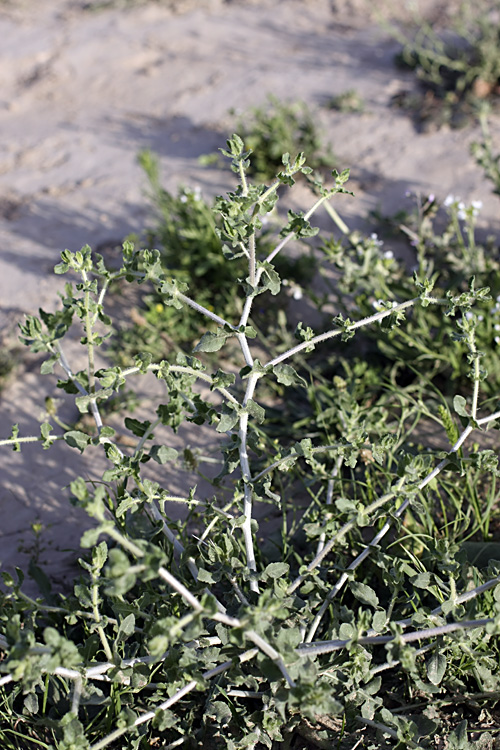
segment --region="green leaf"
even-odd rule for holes
[[[312,227],[309,221],[304,216],[303,212],[295,212],[292,210],[288,210],[288,224],[280,231],[280,236],[285,238],[288,234],[293,233],[299,238],[313,237],[318,233],[319,229],[316,227]]]
[[[419,588],[428,589],[431,584],[432,579],[430,573],[426,571],[426,572],[421,573],[411,580],[412,585]]]
[[[73,430],[65,433],[64,438],[65,442],[71,447],[76,448],[82,453],[90,442],[91,441],[91,437],[85,433],[77,430]]]
[[[194,349],[193,352],[214,352],[220,350],[229,336],[233,335],[232,333],[225,331],[221,328],[217,333],[207,332],[204,333],[201,339]]]
[[[53,429],[49,422],[45,422],[40,425],[40,432],[42,440],[42,445],[43,449],[47,449],[51,447],[52,443],[54,442],[54,438],[52,438],[50,434]]]
[[[463,417],[468,418],[470,416],[467,411],[466,406],[466,399],[460,395],[456,395],[453,400],[453,405],[456,413]]]
[[[227,373],[219,369],[218,369],[212,377],[212,383],[209,389],[213,390],[216,388],[227,388],[235,383],[236,378],[234,373]]]
[[[269,290],[273,296],[277,295],[279,293],[281,286],[281,280],[273,265],[267,262],[257,264],[258,268],[263,270],[263,271],[259,287],[257,293],[261,293],[267,290]],[[250,284],[249,279],[245,280]]]
[[[447,665],[447,659],[442,653],[437,650],[432,653],[426,663],[427,676],[430,682],[434,685],[439,685],[444,677]]]
[[[246,408],[249,414],[255,418],[258,423],[263,423],[265,419],[265,411],[263,407],[262,407],[254,401],[250,399],[247,403]]]
[[[289,565],[285,563],[275,562],[277,563],[271,563],[265,568],[264,575],[272,579],[277,579],[288,575],[289,569]]]
[[[217,426],[216,431],[220,433],[226,432],[230,430],[237,424],[239,417],[238,411],[234,409],[232,404],[223,404],[219,423]]]
[[[11,439],[15,440],[19,435],[19,426],[20,425],[16,424],[12,426],[11,435]],[[12,450],[15,452],[20,452],[21,450],[20,443],[15,441],[12,445]]]
[[[96,570],[101,570],[106,562],[108,555],[108,548],[106,542],[102,541],[96,546],[94,548],[92,552],[92,561],[93,565]]]
[[[372,628],[378,633],[382,633],[386,629],[387,623],[387,614],[385,610],[380,610],[375,612],[372,619]]]
[[[364,604],[376,608],[379,604],[378,598],[374,590],[369,586],[360,582],[352,581],[350,584],[350,588],[355,598]]]
[[[278,364],[273,367],[273,371],[278,381],[286,386],[296,385],[304,387],[307,387],[307,383],[296,371],[293,367],[287,364]]]
[[[209,704],[207,712],[208,716],[214,719],[216,723],[222,726],[228,725],[232,719],[232,713],[230,707],[222,701],[217,700]],[[257,734],[255,739],[259,739],[259,735]],[[255,746],[253,742],[251,746]]]
[[[169,461],[174,461],[178,456],[178,451],[173,448],[164,445],[160,446],[156,445],[149,451],[149,455],[158,463],[163,465]]]
[[[467,720],[462,720],[448,737],[448,750],[473,750],[474,745],[468,741],[467,732],[467,727],[468,723]]]
[[[127,417],[126,417],[124,421],[125,425],[132,433],[138,437],[142,438],[145,434],[151,425],[151,422],[149,421],[140,422],[139,420]],[[150,436],[153,437],[153,435]]]
[[[199,568],[198,573],[198,582],[206,584],[211,585],[217,582],[216,581],[210,572],[203,568]]]
[[[42,375],[48,374],[52,374],[54,370],[54,367],[58,360],[55,356],[48,359],[41,364],[40,371]]]
[[[135,629],[135,618],[132,612],[121,621],[116,639],[117,643],[125,640],[134,633]]]

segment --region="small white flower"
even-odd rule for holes
[[[498,336],[497,335],[494,339],[494,340],[497,345],[500,344],[500,337]]]
[[[444,207],[449,207],[456,203],[461,199],[457,198],[451,194],[449,194],[445,199],[443,203]]]
[[[381,299],[377,300],[372,303],[373,307],[377,310],[379,310],[383,307],[384,303],[385,302]]]
[[[180,196],[180,202],[185,203],[188,201],[187,196],[184,194]]]
[[[468,311],[465,314],[466,319],[468,320],[472,320],[474,316],[472,312]]]
[[[463,201],[458,202],[457,210],[457,215],[458,219],[463,220],[465,220],[467,216],[466,213],[466,207]]]
[[[371,235],[371,239],[376,246],[380,247],[385,243],[381,240],[379,240],[378,235],[377,233],[372,233]]]
[[[496,331],[500,331],[500,325],[498,324],[497,323],[494,327],[495,332]]]
[[[201,200],[202,195],[200,186],[195,186],[193,194],[194,199],[197,201]]]
[[[298,286],[296,286],[293,290],[292,295],[293,299],[298,300],[302,299],[303,295],[303,293],[302,289]]]
[[[392,251],[390,250],[388,250],[383,253],[383,258],[386,259],[393,259],[394,257],[394,255]]]
[[[478,315],[477,318],[478,321],[480,322],[484,320],[484,319],[483,315]]]
[[[435,195],[432,193],[427,197],[427,201],[430,203],[433,203],[436,199]]]
[[[481,210],[483,205],[482,201],[478,200],[476,200],[471,202],[472,215],[474,219],[478,216]]]

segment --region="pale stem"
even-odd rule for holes
[[[146,506],[146,511],[153,519],[162,523],[162,530],[164,535],[172,545],[177,554],[181,555],[184,551],[184,547],[165,522],[159,510],[154,502]],[[198,581],[199,572],[194,560],[191,556],[186,562],[188,568],[194,580]],[[220,612],[226,612],[226,608],[224,606],[218,599],[214,597]],[[213,595],[207,587],[203,590],[208,594]]]
[[[310,572],[320,564],[333,547],[349,530],[355,526],[357,522],[355,517],[344,524],[339,530],[328,542],[309,564],[305,573],[296,578],[289,587],[287,593],[291,594],[300,586]],[[396,491],[385,494],[364,509],[364,513],[367,514],[375,510],[393,498],[398,490],[403,486],[405,480],[403,478],[398,481],[398,487]]]
[[[356,720],[361,723],[372,728],[380,731],[386,734],[395,739],[399,739],[397,731],[391,728],[386,725],[360,716],[356,716]],[[406,746],[415,750],[425,750],[425,748],[412,740],[406,739],[405,744]]]
[[[206,373],[194,369],[187,366],[175,365],[169,365],[168,372],[183,373],[189,374],[211,385],[213,384],[213,378]],[[240,403],[237,400],[226,388],[215,386],[215,390],[219,391],[225,398],[236,405]],[[135,366],[123,370],[120,374],[124,377],[135,374],[140,373],[141,371],[140,367]],[[158,364],[150,364],[147,369],[151,372],[158,372],[162,367]],[[238,333],[238,337],[244,335]]]
[[[250,236],[248,241],[249,261],[249,282],[252,287],[255,287],[256,281],[256,244],[255,231]]]
[[[264,365],[267,368],[271,368],[288,358],[309,347],[340,335],[345,331],[341,328],[337,328],[312,338],[311,340],[302,342]],[[416,303],[419,298],[417,297],[399,304],[388,310],[381,311],[349,325],[347,331],[353,331],[361,327],[381,320],[400,310],[406,309]]]
[[[458,605],[462,604],[475,598],[486,591],[494,587],[500,583],[500,575],[475,588],[458,595],[455,600],[455,604]],[[412,624],[411,618],[405,618],[407,619],[396,621],[395,624],[404,627]],[[432,610],[430,614],[432,616],[439,616],[442,612],[443,605],[440,605]],[[370,629],[367,633],[369,635],[376,632]]]
[[[167,570],[161,566],[158,570],[158,575],[183,597],[182,598],[196,611],[199,612],[203,611],[203,607],[197,598],[176,578]]]
[[[326,597],[311,626],[306,638],[306,642],[312,641],[323,616],[327,610],[332,600],[345,584],[349,577],[349,572],[353,571],[370,555],[372,550],[376,547],[391,527],[391,521],[387,521],[378,533],[367,546],[349,566]],[[473,429],[469,424],[464,430],[445,458],[435,467],[433,471],[418,484],[417,489],[420,491],[436,477],[448,463],[450,454],[457,452]],[[399,518],[403,514],[411,503],[411,499],[407,498],[394,513],[392,517]]]
[[[269,253],[264,262],[271,263],[275,256],[297,235],[294,231],[282,239],[274,249]],[[246,299],[239,325],[247,325],[253,303],[254,296],[250,296]],[[307,221],[317,209],[326,201],[332,198],[333,194],[328,196],[324,196],[317,200],[304,216]],[[260,281],[263,271],[262,267],[257,270],[255,276],[255,282],[254,286],[257,287]],[[277,185],[269,188],[264,195],[267,196],[268,192],[276,189]],[[261,200],[265,197],[262,195]]]
[[[65,372],[68,378],[70,378],[82,395],[90,395],[82,385],[76,380],[60,344],[56,342],[55,346],[59,356],[59,363]],[[99,410],[96,402],[93,398],[90,402],[90,410],[94,419],[99,434],[103,426],[103,425]],[[90,371],[90,360],[89,362],[89,373]],[[94,393],[95,391],[95,382],[94,384]],[[90,384],[90,377],[89,379],[89,386]]]
[[[142,449],[144,445],[149,438],[149,437],[153,435],[153,431],[161,424],[161,419],[157,418],[154,422],[153,421],[145,431],[143,435],[140,439],[134,451],[134,456],[137,456]]]
[[[213,620],[217,621],[234,628],[243,628],[245,637],[252,641],[259,649],[274,661],[291,687],[296,685],[288,673],[280,655],[272,646],[253,630],[244,630],[244,624],[241,620],[219,612],[208,616]],[[164,568],[160,566],[158,573],[162,579],[166,581],[171,587],[181,595],[185,602],[191,606],[197,612],[203,612],[203,608],[199,600],[177,579]]]
[[[449,634],[461,630],[483,627],[490,623],[494,622],[494,618],[482,618],[475,620],[467,620],[460,622],[448,623],[444,625],[396,635],[390,635],[362,636],[355,639],[355,643],[362,645],[381,645],[396,641],[404,643],[408,643]],[[322,641],[301,645],[297,647],[297,652],[302,655],[317,655],[327,653],[344,649],[353,643],[353,639]]]
[[[237,338],[245,360],[246,366],[252,367],[254,362],[253,363],[253,358],[251,354],[246,336],[242,333],[238,333]]]
[[[232,329],[236,330],[234,326],[229,323],[224,319],[213,312],[204,307],[182,293],[177,291],[177,297],[183,302],[202,314],[216,322],[222,326],[227,326]]]
[[[335,466],[332,472],[332,475],[329,479],[327,484],[326,507],[331,506],[333,501],[334,481],[338,474],[343,461],[342,457],[339,457],[336,462]],[[320,536],[317,547],[316,555],[320,554],[324,548],[326,539],[326,531],[323,531]]]
[[[98,586],[94,574],[92,577],[92,606],[95,622],[97,627],[97,631],[107,659],[112,662],[113,654],[103,627],[101,623],[101,617],[99,611],[99,601],[98,603],[99,595]]]
[[[297,454],[287,454],[271,464],[256,475],[251,481],[255,482],[261,478],[292,458],[297,459],[302,457]],[[341,444],[342,443],[336,442],[326,446],[318,446],[311,449],[311,453],[320,453],[327,452],[338,449]]]
[[[296,234],[297,233],[293,232],[286,236],[274,249],[266,258],[265,261],[270,263],[274,258],[283,248],[289,241],[291,241]],[[334,194],[332,194],[320,197],[305,214],[303,218],[307,221],[316,211],[321,205],[332,198]]]
[[[95,368],[94,353],[93,328],[90,311],[90,293],[88,289],[86,289],[84,295],[85,317],[85,329],[87,341],[88,359],[88,374],[89,390],[90,394],[95,394]],[[86,285],[88,285],[88,277],[86,272],[82,270],[82,277]]]
[[[325,209],[336,225],[344,235],[348,235],[350,232],[349,228],[341,218],[337,212],[330,203],[326,202],[325,205]]]
[[[249,412],[245,411],[240,416],[239,430],[240,446],[239,450],[241,469],[244,486],[244,521],[242,528],[244,539],[248,569],[253,573],[257,572],[252,533],[253,493],[251,482],[251,475],[249,462],[247,441],[248,423]],[[251,374],[248,380],[247,387],[243,403],[244,408],[252,398],[259,375]],[[250,587],[252,591],[258,592],[259,588],[257,580],[253,579],[250,582]]]
[[[472,336],[471,347],[474,358],[473,374],[473,383],[472,406],[471,413],[472,419],[476,420],[478,404],[480,381],[480,363],[475,340],[475,335],[473,331]]]
[[[481,426],[496,420],[500,418],[500,411],[498,411],[488,416],[478,419],[477,422],[478,426]]]
[[[190,692],[195,689],[198,683],[193,679],[166,701],[156,706],[154,711],[150,711],[142,715],[136,719],[132,726],[136,727],[153,719],[158,711],[165,711]],[[89,750],[101,750],[123,734],[127,732],[129,728],[125,728],[116,730],[99,742],[91,746]],[[203,673],[202,676],[205,679],[210,679],[233,667],[234,661],[228,661],[216,667]],[[239,659],[242,663],[251,659],[258,653],[258,649],[254,648],[247,651],[240,655]]]
[[[0,446],[9,445],[14,445],[18,443],[27,443],[40,442],[44,439],[40,436],[29,436],[25,437],[20,437],[4,439],[0,440]],[[51,441],[63,440],[64,436],[54,436],[50,435],[48,439]]]

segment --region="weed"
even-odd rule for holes
[[[498,99],[500,80],[500,57],[498,49],[500,37],[500,24],[495,3],[485,0],[472,10],[469,4],[462,4],[455,16],[449,32],[440,34],[422,18],[415,19],[418,29],[412,39],[393,27],[392,32],[402,45],[402,49],[397,58],[397,63],[415,71],[424,92],[420,95],[404,92],[395,98],[395,103],[415,111],[421,124],[449,125],[453,127],[461,127],[477,116],[481,104],[485,99],[495,103]]]
[[[493,192],[497,195],[500,195],[500,153],[495,154],[493,148],[493,144],[488,125],[488,118],[489,110],[483,107],[480,114],[480,120],[482,135],[481,140],[471,145],[471,152],[478,164],[483,168],[486,178],[493,182],[494,186]]]
[[[160,248],[160,261],[165,271],[180,284],[189,284],[190,292],[202,306],[210,310],[216,309],[224,319],[232,319],[242,314],[244,297],[234,293],[234,284],[239,279],[244,279],[248,271],[248,261],[242,251],[230,264],[226,260],[221,239],[226,219],[216,212],[217,202],[211,206],[203,199],[199,189],[180,188],[175,197],[161,187],[158,160],[149,152],[143,152],[138,159],[148,178],[150,196],[157,220],[156,226],[148,232],[148,243]],[[143,297],[143,308],[133,311],[133,325],[122,328],[111,348],[120,363],[143,350],[158,358],[166,357],[174,350],[190,349],[197,341],[203,317],[198,310],[165,305],[161,294],[153,291]],[[311,281],[315,273],[316,265],[313,255],[302,253],[297,259],[282,255],[276,259],[276,267],[284,281],[284,287],[265,308],[257,308],[256,323],[261,331],[269,335],[280,310],[284,311],[293,295],[297,296]],[[256,236],[256,250],[263,255],[270,251],[272,219],[267,220]]]
[[[249,149],[253,151],[254,157],[250,163],[249,174],[259,181],[272,180],[283,165],[281,160],[283,153],[296,154],[300,152],[308,154],[308,165],[314,170],[325,168],[332,169],[335,162],[330,145],[324,145],[317,125],[317,121],[304,102],[287,102],[270,95],[264,106],[254,108],[240,117],[237,126]],[[202,158],[202,163],[211,163],[218,160],[215,154]]]
[[[362,726],[370,748],[386,748],[386,737],[401,747],[431,748],[436,735],[458,749],[474,741],[463,716],[449,721],[437,710],[460,697],[467,708],[477,695],[485,712],[497,701],[499,680],[500,566],[493,559],[475,566],[465,545],[474,535],[487,540],[497,493],[498,455],[480,445],[485,431],[499,427],[500,411],[483,397],[488,383],[477,342],[492,347],[487,320],[479,314],[490,302],[488,288],[461,277],[473,265],[478,280],[490,262],[474,241],[474,207],[450,200],[449,229],[460,253],[439,277],[441,251],[433,257],[425,239],[434,232],[430,208],[420,207],[415,233],[419,265],[412,280],[375,238],[352,234],[329,202],[342,197],[349,174],[333,172],[329,185],[315,181],[316,199],[307,212],[289,212],[274,240],[261,249],[257,241],[263,219],[275,209],[281,186],[293,186],[296,176],[309,172],[301,154],[293,161],[287,153],[271,186],[248,180],[251,153],[235,134],[223,150],[239,180],[237,188],[215,202],[226,264],[246,262],[245,277],[229,282],[242,300],[241,313],[229,319],[192,297],[185,281],[165,270],[161,251],[138,249],[124,242],[121,267],[111,270],[87,247],[76,253],[64,251],[55,273],[69,275],[58,311],[27,318],[20,329],[25,344],[47,356],[41,372],[62,372],[59,386],[94,423],[92,433],[45,421],[37,435],[21,436],[17,425],[0,444],[18,451],[33,442],[48,450],[57,441],[76,451],[103,450],[109,465],[98,479],[75,477],[70,486],[72,503],[86,510],[95,524],[82,536],[82,575],[71,593],[50,604],[23,593],[23,574],[3,574],[0,647],[1,738],[5,747],[40,746],[59,750],[164,747],[245,749],[342,746]],[[251,323],[255,306],[280,292],[281,280],[274,260],[293,240],[317,235],[309,220],[326,206],[345,240],[324,239],[324,252],[340,268],[338,306],[328,329],[318,333],[299,322],[291,347],[270,352]],[[106,305],[112,283],[153,284],[165,307],[196,310],[209,324],[190,355],[178,354],[175,363],[141,352],[128,364],[96,369],[96,354],[113,329]],[[181,497],[169,491],[169,466],[179,459],[168,438],[185,422],[203,428],[220,468],[209,497],[192,488]],[[102,422],[101,408],[127,385],[153,373],[166,388],[147,421],[124,416],[121,429],[135,444],[119,446],[114,429]],[[429,375],[429,364],[446,356],[455,358],[454,393],[442,392]],[[64,338],[76,325],[88,360],[83,370],[75,372],[66,358]],[[373,328],[386,358],[377,364],[364,354],[360,334]],[[406,369],[415,376],[402,384],[391,373],[402,365],[408,350],[413,358]],[[171,503],[185,504],[188,523],[175,523],[168,514]],[[261,385],[277,382],[279,396],[268,406]],[[225,356],[230,342],[237,343],[240,369]],[[147,476],[150,463],[163,467],[161,483]],[[439,436],[439,444],[424,440],[423,425]],[[261,508],[277,523],[279,534],[272,534]],[[439,336],[434,341],[424,326],[426,316]],[[352,295],[353,307],[342,313],[346,294]]]
[[[353,89],[350,89],[329,99],[326,104],[327,108],[346,113],[362,113],[365,107],[364,102],[360,94]]]

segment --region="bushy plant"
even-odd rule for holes
[[[345,113],[360,113],[364,111],[365,104],[360,94],[354,89],[350,89],[332,97],[327,101],[326,106],[330,109],[336,110]]]
[[[159,249],[162,268],[180,284],[188,284],[192,295],[199,304],[210,310],[216,310],[224,319],[233,319],[242,314],[243,297],[234,293],[234,279],[244,279],[248,270],[248,262],[242,251],[230,264],[226,259],[227,252],[234,256],[233,250],[224,251],[221,240],[224,232],[224,222],[231,222],[230,216],[225,218],[218,212],[218,200],[210,204],[202,198],[200,188],[181,187],[175,196],[165,190],[161,184],[158,159],[150,152],[144,150],[138,158],[148,179],[149,197],[155,212],[156,223],[147,233],[148,244]],[[133,323],[122,326],[118,336],[112,340],[113,353],[120,363],[143,350],[157,358],[171,356],[180,350],[191,350],[198,337],[202,317],[197,309],[165,305],[161,294],[153,289],[142,297],[142,306],[132,310]],[[259,308],[255,321],[261,332],[270,334],[280,311],[284,313],[293,294],[301,294],[315,276],[316,264],[313,254],[304,252],[295,258],[283,255],[276,258],[276,266],[285,285],[273,298],[270,304]],[[256,239],[256,251],[262,255],[271,251],[270,241],[272,221],[266,219],[267,225],[262,227]]]
[[[325,168],[331,170],[336,164],[330,145],[324,143],[316,118],[305,103],[300,101],[284,101],[273,95],[269,95],[265,104],[251,109],[240,117],[237,126],[248,148],[252,150],[254,157],[250,163],[249,174],[259,181],[272,180],[281,168],[281,160],[283,152],[294,153],[302,152],[308,154],[308,165],[314,170]]]
[[[500,197],[500,153],[495,153],[493,143],[488,124],[489,109],[483,107],[480,113],[481,139],[472,143],[471,148],[471,152],[479,166],[483,167],[485,177],[494,184],[493,192]]]
[[[482,204],[477,200],[467,204],[458,197],[448,195],[441,207],[435,196],[431,195],[423,199],[415,197],[417,204],[415,210],[397,221],[394,227],[408,242],[410,251],[417,257],[412,276],[407,270],[407,262],[393,253],[375,233],[368,237],[351,231],[344,225],[342,238],[327,238],[319,248],[340,272],[332,282],[327,276],[328,292],[318,306],[331,304],[332,298],[344,314],[364,316],[393,304],[398,298],[408,296],[420,277],[427,276],[429,293],[435,283],[445,288],[450,299],[461,294],[466,295],[480,287],[489,290],[476,297],[477,305],[455,326],[436,309],[416,308],[405,326],[398,326],[388,330],[366,329],[367,353],[375,347],[379,362],[384,360],[398,371],[397,382],[419,379],[421,366],[425,362],[427,386],[434,385],[445,395],[453,394],[458,386],[466,390],[472,362],[478,367],[486,394],[493,397],[500,389],[497,361],[500,339],[500,259],[492,237],[485,244],[477,240],[477,224]]]
[[[465,542],[484,525],[472,519],[464,489],[473,488],[482,521],[495,501],[499,457],[479,444],[483,430],[498,427],[500,412],[480,399],[485,379],[475,341],[485,323],[473,311],[487,301],[489,291],[470,282],[466,289],[452,287],[448,278],[444,292],[423,264],[407,287],[400,280],[395,294],[383,269],[389,269],[375,238],[363,241],[363,252],[378,256],[371,294],[382,299],[365,317],[337,312],[329,329],[319,334],[299,323],[294,346],[277,354],[259,346],[251,316],[260,299],[278,294],[282,282],[273,261],[295,238],[315,236],[311,216],[345,191],[348,173],[333,173],[330,185],[315,184],[317,199],[307,212],[290,212],[271,248],[259,256],[257,239],[265,216],[275,208],[279,189],[307,171],[303,156],[286,156],[271,186],[248,181],[250,152],[235,134],[224,151],[240,181],[237,188],[216,201],[227,264],[246,259],[246,278],[233,281],[234,293],[242,296],[241,314],[230,321],[193,298],[187,284],[165,272],[160,251],[140,250],[125,242],[121,268],[111,270],[87,247],[76,253],[65,251],[55,272],[76,277],[76,283],[67,282],[59,311],[27,318],[20,331],[26,344],[47,355],[42,372],[63,371],[59,385],[94,422],[93,431],[42,423],[39,435],[23,436],[17,427],[0,444],[18,450],[35,441],[48,450],[56,440],[77,451],[104,450],[109,468],[97,479],[74,477],[70,500],[86,510],[95,523],[82,537],[82,575],[72,591],[49,603],[25,595],[21,571],[16,579],[5,573],[0,612],[1,738],[5,748],[45,747],[60,750],[116,748],[239,748],[386,747],[432,747],[433,736],[448,737],[449,747],[468,747],[467,717],[439,711],[457,697],[479,700],[485,712],[497,698],[499,674],[500,563],[491,561],[475,566]],[[471,388],[443,400],[435,390],[386,389],[386,402],[364,356],[348,360],[349,343],[360,330],[403,331],[421,311],[438,311],[464,341]],[[179,353],[176,363],[139,353],[128,365],[96,369],[96,348],[101,348],[113,325],[104,308],[111,283],[122,280],[134,285],[152,282],[166,307],[197,310],[214,328],[204,331],[190,357]],[[209,431],[208,447],[220,460],[211,495],[202,497],[194,487],[181,497],[170,492],[168,467],[179,458],[167,436],[186,422]],[[133,381],[153,374],[165,385],[165,394],[147,421],[124,416],[121,428],[136,439],[129,451],[117,445],[115,429],[102,422],[102,406]],[[66,356],[64,337],[78,324],[88,360],[84,369],[74,372]],[[411,437],[417,422],[428,419],[449,443],[430,449]],[[285,410],[292,416],[282,440],[268,430],[268,415]],[[239,346],[241,369],[224,367],[224,350],[231,340]],[[282,387],[282,399],[264,406],[260,395],[267,380]],[[176,524],[169,515],[170,503],[184,504],[190,522]],[[151,461],[164,467],[162,483],[146,476]],[[338,365],[332,375],[320,365],[335,351]],[[276,535],[265,519],[266,508],[280,529]],[[339,269],[346,285],[351,266]],[[329,209],[338,226],[345,226],[333,208]],[[214,366],[204,356],[219,353]],[[356,726],[368,730],[356,738]]]
[[[422,123],[431,122],[438,125],[448,124],[454,127],[460,127],[477,114],[480,103],[487,100],[495,104],[498,100],[500,80],[500,56],[499,52],[500,28],[497,3],[486,0],[481,0],[473,6],[463,2],[452,17],[449,30],[443,33],[438,32],[432,24],[420,17],[415,18],[417,31],[411,36],[393,27],[391,32],[403,44],[397,59],[398,63],[415,71],[423,91],[421,96],[402,94],[395,99],[403,106],[413,109]]]

